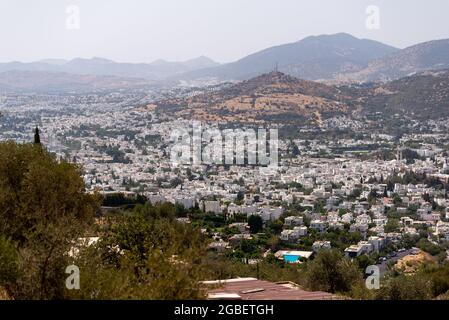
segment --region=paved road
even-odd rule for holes
[[[403,252],[397,253],[397,256],[386,260],[387,261],[384,261],[380,264],[376,265],[378,266],[380,270],[380,274],[381,278],[384,276],[388,269],[388,268],[387,264],[391,261],[393,261],[395,262],[404,257],[412,253],[413,249],[408,249]]]

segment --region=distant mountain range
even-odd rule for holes
[[[162,80],[183,73],[204,68],[220,65],[206,57],[202,56],[195,59],[189,60],[182,62],[172,62],[160,60],[148,64],[142,63],[121,63],[106,59],[96,57],[91,59],[77,58],[69,61],[58,59],[49,59],[28,63],[14,62],[4,63],[0,63],[0,72],[11,71],[33,71],[60,72],[74,74],[108,76],[135,78],[140,78],[152,80]]]
[[[272,47],[250,55],[235,62],[214,67],[190,72],[183,75],[186,79],[209,78],[218,78],[222,80],[245,80],[260,74],[274,70],[276,66],[279,71],[304,79],[337,82],[356,82],[385,81],[392,80],[426,70],[444,69],[449,68],[449,39],[432,41],[418,44],[401,50],[375,41],[357,38],[345,33],[307,37],[299,42]]]
[[[20,92],[57,93],[65,93],[69,92],[78,93],[83,93],[101,91],[108,91],[112,90],[116,91],[130,89],[146,88],[152,85],[152,82],[144,79],[109,76],[94,75],[90,74],[86,75],[57,72],[39,71],[19,71],[13,70],[0,73],[0,92]]]
[[[370,61],[400,51],[395,48],[372,40],[358,39],[348,34],[340,33],[332,35],[312,36],[297,42],[273,47],[257,52],[232,63],[206,69],[193,71],[185,75],[186,78],[215,77],[225,80],[244,80],[274,70],[277,64],[279,71],[304,79],[312,80],[331,79],[342,73],[353,72],[366,68]]]
[[[399,49],[373,40],[359,39],[344,32],[331,35],[312,36],[296,42],[268,48],[245,57],[232,63],[220,64],[204,56],[182,62],[172,62],[160,60],[150,63],[121,63],[102,58],[94,58],[90,59],[78,58],[71,60],[49,59],[28,63],[14,62],[0,63],[0,77],[4,82],[4,88],[20,88],[28,85],[18,82],[24,79],[16,72],[40,72],[48,80],[53,77],[54,86],[50,86],[51,90],[58,87],[56,81],[61,81],[61,87],[68,88],[67,83],[60,74],[73,75],[96,76],[100,82],[100,77],[109,76],[117,77],[130,85],[137,82],[139,87],[142,82],[149,81],[153,83],[199,85],[219,82],[247,80],[275,70],[298,78],[332,84],[371,82],[386,82],[430,70],[441,70],[449,68],[449,39],[438,40],[421,43],[404,49]],[[81,77],[74,77],[73,81],[79,84]],[[110,84],[108,79],[105,84],[109,89]],[[9,82],[6,78],[13,75]],[[15,71],[13,74],[1,74]]]

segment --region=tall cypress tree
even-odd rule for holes
[[[41,144],[40,139],[39,128],[37,127],[35,128],[34,139],[34,143],[37,144]]]

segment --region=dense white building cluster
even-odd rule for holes
[[[345,253],[351,257],[379,252],[387,243],[397,241],[406,235],[418,235],[422,227],[430,230],[429,240],[435,243],[449,240],[449,203],[446,190],[421,183],[395,183],[389,186],[386,182],[392,177],[402,177],[409,173],[420,174],[447,183],[449,179],[449,158],[442,147],[426,142],[412,148],[421,158],[411,162],[401,156],[405,144],[411,141],[448,139],[446,134],[404,134],[397,143],[389,134],[367,134],[364,139],[343,138],[330,141],[297,139],[292,141],[279,140],[279,165],[277,170],[264,170],[257,166],[237,165],[174,164],[170,158],[170,134],[175,128],[192,126],[188,120],[163,118],[138,104],[146,97],[139,95],[107,96],[81,99],[70,98],[38,97],[31,104],[29,95],[1,110],[10,121],[0,123],[0,136],[2,140],[30,141],[34,126],[41,127],[43,144],[58,156],[78,163],[83,169],[87,189],[91,192],[137,194],[145,195],[152,203],[170,202],[188,209],[197,207],[206,212],[227,217],[259,215],[265,224],[281,219],[284,225],[279,237],[282,242],[296,244],[312,233],[321,234],[331,230],[347,230],[361,235],[363,240],[356,244],[348,244]],[[363,159],[352,152],[333,154],[333,148],[356,148],[380,142],[387,145],[396,155],[395,159],[383,160],[370,157]],[[343,119],[336,119],[324,123],[323,128],[337,126],[360,128],[360,122]],[[398,226],[394,232],[388,232],[389,213],[393,212],[400,217]],[[313,242],[313,251],[331,247],[331,241]],[[291,156],[288,149],[292,142],[298,147],[299,154]],[[212,127],[217,128],[227,124],[202,124],[204,128]],[[228,244],[216,244],[217,248],[226,248]],[[241,234],[249,233],[247,228],[243,228]],[[434,123],[437,128],[444,124]],[[76,112],[72,105],[76,102]]]

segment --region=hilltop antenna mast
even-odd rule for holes
[[[277,74],[278,70],[278,62],[276,62],[275,65],[275,70],[274,70]]]

